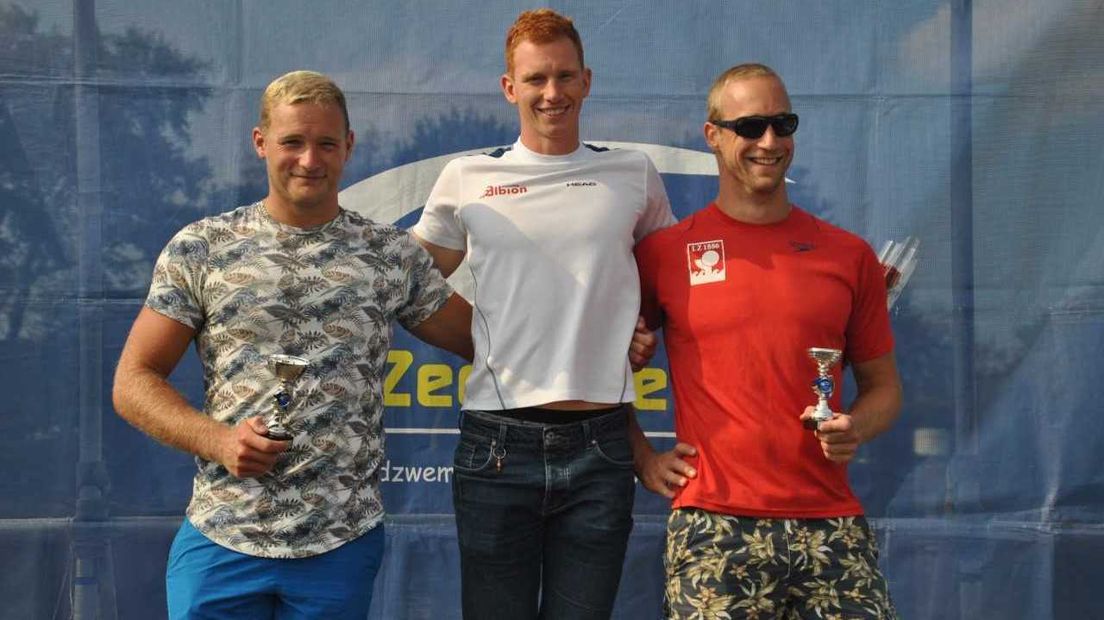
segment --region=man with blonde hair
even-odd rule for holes
[[[511,146],[486,154],[455,159],[444,168],[413,231],[448,275],[464,260],[475,283],[473,338],[476,354],[468,384],[454,466],[453,491],[460,549],[464,617],[474,619],[609,618],[614,603],[632,521],[634,489],[632,437],[643,438],[630,405],[635,398],[630,360],[627,355],[640,307],[632,245],[646,234],[675,222],[659,174],[647,156],[636,151],[603,149],[580,142],[579,115],[593,75],[584,62],[581,40],[571,20],[549,9],[523,12],[508,31],[505,49],[506,72],[499,81],[504,97],[518,109],[521,137]]]
[[[642,286],[642,311],[650,328],[663,328],[674,390],[676,436],[698,451],[695,455],[640,453],[644,469],[669,468],[671,460],[687,460],[700,475],[671,486],[675,496],[667,527],[666,564],[666,618],[895,618],[885,579],[877,567],[877,547],[859,502],[848,484],[846,466],[860,446],[891,427],[901,407],[901,388],[895,364],[883,269],[865,241],[800,209],[788,201],[784,177],[793,157],[798,120],[781,79],[765,65],[747,64],[723,72],[711,89],[703,132],[718,164],[719,192],[714,202],[676,225],[648,237],[636,247]],[[832,418],[806,428],[814,410],[810,385],[817,371],[807,352],[812,347],[840,350],[856,380],[858,396],[843,410],[838,392],[832,395]],[[833,372],[836,385],[841,371],[838,364]]]
[[[354,143],[343,93],[327,76],[300,70],[274,80],[263,94],[260,121],[252,134],[255,151],[266,163],[269,190],[265,199],[188,225],[170,240],[156,263],[148,296],[130,332],[115,375],[114,402],[120,416],[159,441],[195,455],[198,468],[187,514],[170,551],[167,574],[169,618],[365,618],[383,550],[383,512],[378,483],[382,455],[382,382],[393,319],[422,340],[471,359],[470,306],[450,289],[424,250],[405,231],[372,222],[338,205],[338,184]],[[206,392],[203,410],[194,409],[166,380],[193,340],[203,366]],[[307,367],[288,390],[282,388],[268,365],[278,355],[298,357]],[[268,428],[264,416],[274,409],[284,410],[282,429]]]

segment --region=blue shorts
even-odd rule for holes
[[[359,538],[328,552],[307,558],[285,559],[264,558],[239,553],[216,544],[201,533],[185,518],[170,550],[166,578],[169,619],[300,619],[313,618],[363,620],[368,614],[375,576],[380,568],[384,545],[383,525],[377,526]]]

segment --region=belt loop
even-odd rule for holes
[[[465,414],[465,410],[461,409],[458,416],[457,427],[459,430],[463,430],[463,425]]]
[[[615,422],[623,428],[628,428],[628,422],[631,416],[635,417],[635,409],[633,403],[622,403],[618,410],[619,416]]]
[[[498,442],[499,446],[505,446],[506,442],[506,438],[508,429],[508,424],[499,424]]]
[[[588,419],[581,422],[583,433],[584,443],[588,444],[592,441],[593,437],[591,426],[591,420]]]

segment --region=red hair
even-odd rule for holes
[[[506,74],[512,74],[514,68],[513,57],[513,52],[521,42],[528,41],[538,44],[546,44],[562,38],[568,38],[574,45],[578,53],[581,68],[585,68],[583,49],[580,36],[571,19],[547,8],[522,12],[507,33],[505,47]]]

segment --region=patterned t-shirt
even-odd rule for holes
[[[198,469],[187,514],[192,524],[216,543],[243,553],[265,557],[304,557],[322,553],[358,537],[381,521],[383,513],[378,481],[383,451],[382,422],[382,385],[393,320],[412,328],[442,307],[452,291],[434,267],[430,256],[406,232],[342,209],[335,219],[319,227],[301,230],[272,220],[260,202],[190,224],[174,236],[157,261],[146,306],[197,330],[196,346],[204,371],[206,415],[230,425],[269,412],[279,384],[266,365],[268,355],[280,353],[307,358],[311,364],[292,386],[293,399],[286,424],[295,440],[270,473],[255,479],[236,479],[219,463],[196,458]]]

